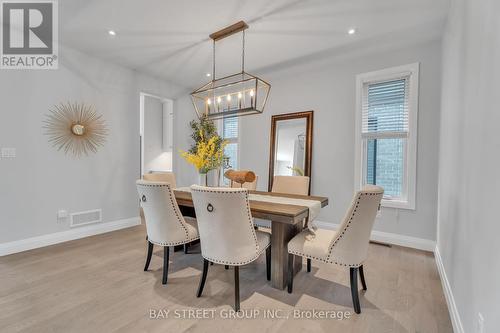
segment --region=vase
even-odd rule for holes
[[[199,173],[198,176],[198,185],[203,186],[207,186],[207,173]]]
[[[213,170],[213,186],[217,187],[221,187],[220,186],[221,168],[217,168]]]

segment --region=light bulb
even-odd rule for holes
[[[354,35],[356,33],[356,29],[355,28],[351,28],[348,30],[348,34],[350,35]]]
[[[231,96],[229,93],[226,98],[228,100],[226,101],[231,101]]]
[[[220,103],[221,103],[222,100],[220,96],[218,97],[217,98],[217,102]]]
[[[240,92],[238,92],[238,99],[241,99],[242,97],[242,93]]]
[[[207,99],[207,104],[210,105],[211,103],[211,99],[209,99],[211,98]]]
[[[254,96],[254,90],[252,90],[254,89],[250,90],[250,94],[249,92],[250,96]]]

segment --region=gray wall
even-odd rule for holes
[[[69,229],[69,222],[58,223],[56,219],[57,210],[64,209],[73,212],[102,208],[104,222],[139,216],[135,181],[139,176],[139,92],[143,91],[168,97],[177,94],[179,89],[162,81],[140,75],[135,72],[88,56],[71,49],[60,47],[60,69],[55,71],[40,70],[36,71],[2,70],[0,74],[0,147],[16,147],[17,159],[0,159],[0,227],[0,242],[7,242]],[[79,101],[95,105],[106,121],[110,130],[106,144],[95,154],[77,159],[55,150],[48,142],[42,128],[44,116],[53,105],[69,101]]]
[[[500,69],[500,5],[499,1],[485,0],[471,1],[457,0],[453,2],[443,44],[443,71],[439,182],[438,237],[438,247],[462,322],[465,332],[476,332],[477,316],[480,311],[485,319],[485,332],[500,332],[500,318],[498,314],[500,296],[500,261],[498,257],[500,250],[500,227],[498,211],[500,180],[498,176],[500,161],[500,139],[498,135],[500,112],[498,101]]]
[[[312,169],[312,194],[329,196],[331,204],[323,210],[318,220],[339,224],[352,197],[354,186],[355,76],[360,73],[416,62],[421,62],[417,184],[416,211],[389,209],[384,209],[375,226],[376,230],[432,240],[436,240],[436,221],[440,93],[441,49],[440,41],[427,41],[419,44],[397,48],[384,47],[384,53],[372,47],[368,50],[349,51],[347,55],[340,50],[291,66],[260,74],[272,84],[270,99],[263,115],[242,117],[240,135],[241,139],[240,158],[240,167],[253,170],[259,175],[259,189],[267,190],[270,121],[271,115],[276,114],[308,110],[314,110],[314,139]],[[177,174],[183,186],[196,181],[196,174],[191,166],[181,159],[177,159]],[[178,100],[176,116],[188,118],[194,117],[193,108],[187,96]],[[189,130],[185,120],[181,121],[176,137],[179,141],[179,148],[187,148],[189,144]],[[343,54],[337,58],[336,53]]]

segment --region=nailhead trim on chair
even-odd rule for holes
[[[308,255],[294,251],[287,251],[290,253],[295,255],[312,259],[327,263],[331,263],[342,266],[349,267],[357,267],[362,266],[363,262],[356,264],[347,264],[331,260],[330,261],[331,253],[333,248],[343,236],[349,227],[358,208],[360,200],[363,195],[369,196],[376,195],[381,195],[381,193],[360,193],[357,199],[355,207],[351,215],[347,224],[338,237],[330,244],[327,257],[326,258],[321,258]]]
[[[172,205],[174,209],[175,214],[179,222],[184,230],[186,236],[186,240],[181,241],[177,242],[158,242],[149,239],[149,234],[147,239],[152,243],[157,245],[166,246],[171,246],[182,245],[198,239],[200,237],[189,238],[189,232],[187,227],[187,223],[181,213],[177,204],[172,195],[172,191],[169,183],[159,184],[150,184],[142,183],[138,186],[153,187],[167,187],[168,191],[168,195]],[[146,195],[142,194],[143,198]]]
[[[255,257],[253,257],[250,259],[246,261],[240,262],[231,262],[215,259],[207,257],[202,255],[203,257],[204,258],[211,262],[213,262],[219,264],[234,265],[239,266],[243,265],[248,264],[256,260],[270,245],[269,243],[265,248],[261,249],[260,250]]]
[[[150,239],[148,235],[148,241],[156,245],[163,246],[174,246],[186,244],[188,243],[199,239],[199,237],[195,237],[190,239],[178,242],[158,242],[151,239]]]
[[[238,266],[247,264],[252,262],[256,260],[270,245],[269,243],[265,248],[261,249],[260,250],[252,219],[250,208],[249,206],[248,191],[247,189],[238,191],[224,191],[208,189],[203,189],[193,188],[190,190],[194,191],[212,193],[225,194],[244,193],[247,204],[246,206],[248,219],[250,228],[252,232],[256,246],[256,256],[246,261],[242,262],[229,262],[202,256],[206,259],[212,262],[220,264],[233,265],[238,265]]]

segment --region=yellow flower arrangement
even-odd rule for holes
[[[200,130],[199,134],[201,139],[196,146],[196,152],[194,153],[187,151],[180,151],[181,156],[189,163],[195,166],[199,173],[206,173],[221,166],[224,158],[224,148],[227,144],[227,140],[223,140],[217,135],[211,137],[208,141],[204,139],[203,131]]]

